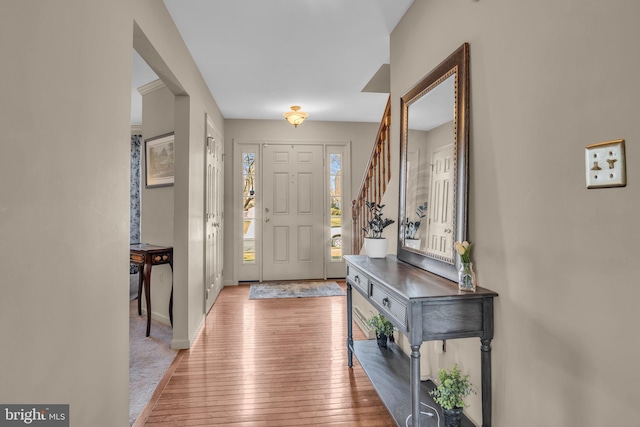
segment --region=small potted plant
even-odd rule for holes
[[[438,371],[439,385],[429,393],[438,404],[443,408],[445,427],[459,427],[460,425],[463,408],[465,407],[464,398],[475,392],[467,376],[462,374],[455,363],[450,370],[442,369]]]
[[[387,347],[387,341],[388,337],[393,342],[393,332],[394,328],[392,323],[385,317],[381,314],[378,313],[366,321],[368,326],[374,329],[376,334],[378,346],[385,348]]]
[[[422,218],[426,216],[425,212],[427,207],[427,202],[421,205],[416,208],[416,212],[417,220],[412,222],[408,217],[405,222],[405,245],[412,248],[416,249],[420,248],[420,239],[416,237],[418,233]]]
[[[383,218],[383,214],[382,212],[385,205],[381,205],[373,202],[366,201],[365,203],[370,212],[371,219],[368,220],[368,227],[363,227],[363,231],[366,233],[365,242],[365,249],[369,257],[374,258],[384,258],[387,252],[388,242],[386,238],[381,236],[384,229],[395,222],[393,219],[387,218]]]

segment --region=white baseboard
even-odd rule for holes
[[[171,349],[187,349],[191,347],[197,339],[199,334],[204,326],[205,321],[207,316],[203,315],[198,323],[198,326],[194,330],[191,335],[188,339],[172,339],[171,344]]]
[[[157,313],[152,310],[151,316],[152,320],[154,320],[169,326],[171,325],[171,322],[168,316],[169,315],[165,315]],[[142,310],[142,316],[146,317],[147,315],[146,308],[143,303]]]
[[[368,339],[372,339],[376,337],[374,330],[369,328],[366,324],[366,318],[362,310],[358,305],[354,305],[352,310],[353,314],[353,319],[358,326],[362,331],[367,338]]]
[[[173,339],[171,342],[171,349],[178,350],[183,349],[187,349],[191,347],[191,343],[190,340],[186,339],[179,340]]]

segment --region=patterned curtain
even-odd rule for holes
[[[130,243],[140,243],[140,217],[141,195],[141,135],[131,135],[131,147],[130,202]],[[135,265],[130,265],[130,274],[134,274],[138,272],[138,267]]]

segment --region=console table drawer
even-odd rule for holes
[[[168,263],[170,262],[171,254],[167,253],[163,253],[159,254],[153,255],[152,260],[153,264],[163,264]]]
[[[364,295],[368,295],[368,277],[360,271],[353,267],[349,265],[347,267],[347,279],[351,284],[359,289]]]
[[[371,288],[371,293],[370,298],[382,307],[385,315],[388,314],[398,321],[404,329],[406,329],[407,321],[407,307],[406,303],[400,300],[386,291],[384,287],[372,281]]]

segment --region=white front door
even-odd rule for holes
[[[262,207],[263,241],[263,280],[287,280],[324,278],[323,234],[324,218],[323,147],[314,145],[277,145],[265,144],[263,148],[263,191],[264,195]]]
[[[224,145],[222,139],[215,130],[209,118],[207,122],[205,154],[206,164],[205,199],[205,290],[205,314],[209,311],[222,288],[223,280],[222,274],[223,266],[223,208],[224,204],[223,165],[223,155]]]
[[[427,253],[441,257],[451,257],[453,241],[453,226],[452,209],[453,198],[450,192],[452,191],[453,169],[453,145],[448,145],[433,151],[432,157],[432,170],[429,194],[430,194],[428,224],[428,234]]]

